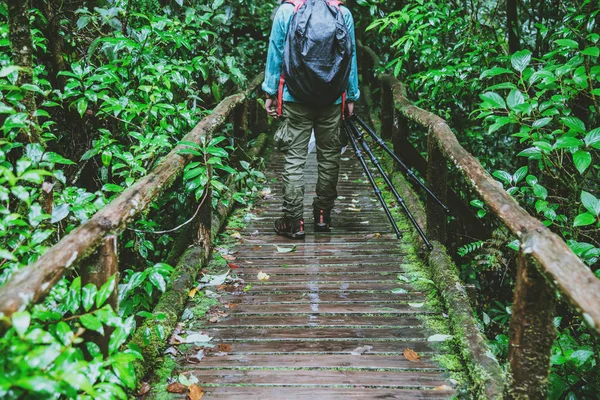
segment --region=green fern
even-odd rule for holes
[[[458,254],[462,257],[466,256],[466,255],[475,251],[483,247],[484,243],[483,241],[477,241],[466,244],[465,246],[460,247],[457,251]]]

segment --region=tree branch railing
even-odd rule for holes
[[[443,199],[449,190],[445,176],[449,163],[458,169],[471,189],[479,196],[499,221],[518,237],[520,242],[517,277],[510,330],[509,362],[511,373],[508,391],[509,397],[528,396],[539,399],[546,389],[551,348],[556,334],[552,322],[557,290],[570,304],[595,333],[600,333],[600,281],[561,238],[522,208],[482,166],[477,159],[462,147],[445,120],[434,114],[416,106],[408,99],[403,84],[391,75],[373,75],[373,67],[380,64],[378,56],[370,49],[358,43],[362,64],[363,81],[381,85],[382,135],[398,144],[398,137],[407,138],[407,119],[428,130],[427,184],[433,192]],[[428,200],[427,213],[428,234],[434,239],[445,244],[447,219],[436,205]],[[409,140],[400,140],[403,146],[410,145]],[[396,153],[401,157],[403,152],[395,146]]]
[[[166,190],[171,186],[175,179],[194,156],[180,152],[187,146],[179,144],[166,155],[150,173],[136,182],[96,214],[58,242],[36,261],[16,272],[6,284],[0,288],[0,317],[8,321],[14,312],[25,310],[31,305],[41,302],[49,292],[70,269],[84,261],[94,266],[89,276],[89,282],[101,285],[118,270],[116,237],[126,228],[128,224],[148,209],[151,204]],[[248,121],[255,122],[258,115],[241,116],[249,110],[254,113],[260,108],[253,104],[249,108],[248,103],[255,102],[250,96],[259,86],[264,77],[260,74],[249,85],[247,89],[224,99],[215,107],[210,115],[203,118],[182,140],[199,144],[207,140],[235,114],[234,123],[234,131],[237,137],[246,129]],[[210,237],[202,234],[210,230],[212,194],[208,186],[205,189],[204,201],[201,212],[199,236]],[[101,250],[94,261],[91,256],[100,246]],[[115,292],[111,298],[117,299],[115,284]],[[202,243],[206,247],[211,243]]]

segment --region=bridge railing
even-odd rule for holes
[[[445,200],[449,192],[447,174],[449,165],[454,166],[462,175],[472,191],[477,194],[489,209],[519,240],[520,244],[517,262],[517,274],[510,330],[509,362],[510,366],[509,391],[510,396],[527,395],[535,397],[544,391],[548,375],[551,347],[556,335],[553,323],[555,302],[558,295],[567,300],[593,331],[600,334],[600,281],[592,272],[573,252],[563,240],[522,208],[482,166],[476,158],[463,148],[445,120],[434,114],[415,106],[407,97],[403,84],[391,75],[373,75],[374,67],[380,63],[377,55],[370,49],[359,43],[362,66],[363,82],[381,86],[381,117],[383,137],[392,141],[399,157],[408,152],[419,154],[408,141],[408,120],[428,130],[427,157],[424,167],[427,184],[440,199]],[[426,207],[427,231],[431,239],[444,243],[447,239],[446,227],[448,218],[433,201],[428,200]]]
[[[14,312],[25,310],[31,305],[41,302],[50,291],[69,270],[81,264],[82,286],[93,282],[98,288],[118,272],[117,236],[133,221],[147,210],[172,183],[194,156],[180,151],[188,146],[179,144],[165,156],[149,174],[137,181],[92,217],[63,238],[36,261],[16,272],[6,284],[0,288],[0,316],[5,316],[5,324]],[[260,74],[249,85],[247,89],[224,99],[183,138],[181,142],[206,143],[228,120],[233,120],[233,133],[235,138],[242,139],[247,127],[257,122],[262,116],[252,95],[260,85],[264,77]],[[205,247],[210,246],[212,199],[211,188],[207,185],[204,189],[202,206],[198,213],[199,227],[198,234],[199,242]],[[117,306],[117,285],[115,281],[114,290],[108,302],[115,310]]]

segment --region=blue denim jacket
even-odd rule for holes
[[[280,6],[275,15],[271,32],[265,74],[265,79],[262,85],[262,90],[271,96],[276,96],[283,67],[283,53],[288,30],[294,11],[294,6],[289,3],[285,3]],[[342,6],[341,8],[349,33],[353,48],[352,53],[351,72],[350,72],[348,85],[346,93],[347,101],[355,101],[359,99],[360,93],[358,86],[358,78],[354,23],[351,13],[347,8]],[[287,89],[287,85],[285,85],[283,93],[283,101],[288,102],[296,102]],[[341,96],[335,103],[336,104],[341,104]]]

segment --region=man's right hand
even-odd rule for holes
[[[276,106],[276,99],[272,98],[267,98],[265,102],[265,108],[267,112],[270,116],[274,118],[278,118],[278,114]]]

